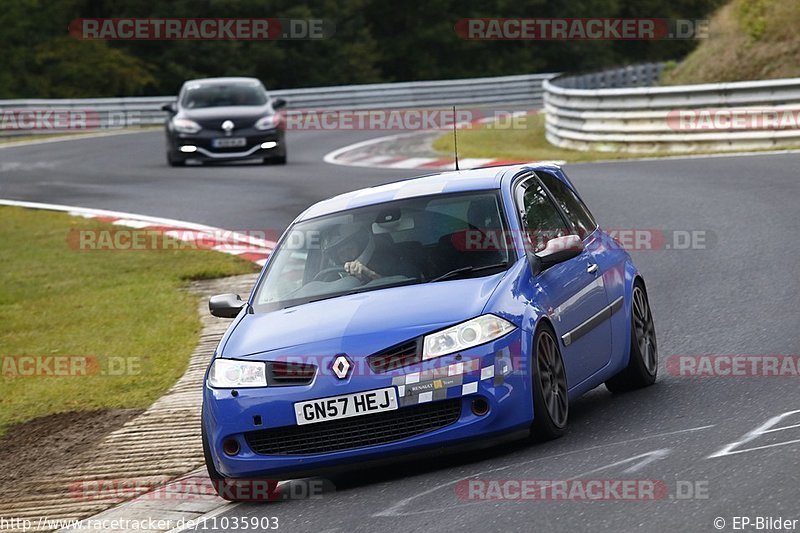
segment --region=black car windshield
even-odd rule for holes
[[[266,274],[255,291],[254,306],[255,312],[263,312],[352,293],[370,291],[393,286],[443,281],[460,278],[492,275],[507,269],[513,254],[500,236],[505,234],[505,220],[501,213],[499,196],[495,190],[411,198],[357,208],[300,222],[293,226],[273,253]]]
[[[182,97],[181,104],[185,109],[196,109],[229,106],[261,106],[267,103],[267,95],[261,86],[253,83],[252,84],[230,84],[194,85],[187,88]]]

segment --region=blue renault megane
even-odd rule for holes
[[[208,471],[220,496],[231,500],[252,499],[254,494],[231,491],[230,484],[244,480],[268,480],[268,490],[274,490],[276,480],[317,476],[391,460],[435,454],[443,449],[480,447],[529,434],[543,440],[562,435],[567,427],[570,401],[603,383],[615,394],[655,383],[658,364],[656,337],[644,280],[624,248],[600,227],[563,171],[557,166],[537,164],[498,167],[437,174],[351,192],[311,206],[288,227],[262,271],[247,301],[231,294],[216,296],[208,302],[212,315],[234,319],[220,343],[206,374],[202,415],[202,436]]]

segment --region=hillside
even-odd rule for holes
[[[704,41],[672,70],[666,73],[662,80],[662,85],[668,85],[800,77],[800,33],[797,29],[800,24],[800,2],[796,0],[733,0],[715,12],[710,23],[709,38]]]

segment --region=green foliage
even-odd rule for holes
[[[110,47],[106,41],[80,41],[67,36],[54,38],[39,45],[33,51],[32,68],[27,77],[27,85],[30,90],[40,90],[49,96],[57,98],[71,98],[83,96],[88,86],[101,95],[123,95],[141,94],[147,87],[156,83],[156,79],[151,73],[145,62],[119,49]],[[75,61],[75,57],[80,57],[80,61]]]
[[[626,63],[670,59],[683,56],[695,46],[693,41],[469,41],[460,39],[453,27],[460,19],[475,17],[621,17],[702,18],[725,0],[475,0],[415,0],[403,3],[390,0],[305,0],[301,5],[294,0],[178,0],[156,3],[139,0],[4,0],[0,20],[4,30],[0,36],[5,68],[0,69],[0,98],[23,97],[81,97],[173,94],[187,78],[228,75],[248,75],[260,78],[270,89],[388,81],[407,81],[602,68]],[[336,34],[325,40],[231,41],[83,41],[68,35],[67,28],[72,19],[98,17],[164,18],[169,17],[242,17],[315,18],[333,22]]]
[[[757,41],[761,39],[767,27],[767,11],[771,0],[739,0],[736,4],[736,14],[738,22],[743,31],[746,32],[752,41]]]

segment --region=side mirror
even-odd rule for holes
[[[549,240],[544,250],[538,253],[531,254],[534,264],[534,274],[538,274],[555,265],[573,258],[581,254],[584,249],[581,238],[577,235],[566,235]]]
[[[273,109],[280,109],[286,107],[287,103],[286,99],[280,98],[274,98],[272,101],[272,105]]]
[[[165,111],[169,113],[175,114],[177,111],[175,103],[169,103],[161,106],[161,110]]]
[[[238,294],[223,294],[221,295],[212,296],[209,300],[209,311],[213,316],[221,318],[235,318],[245,304]]]

